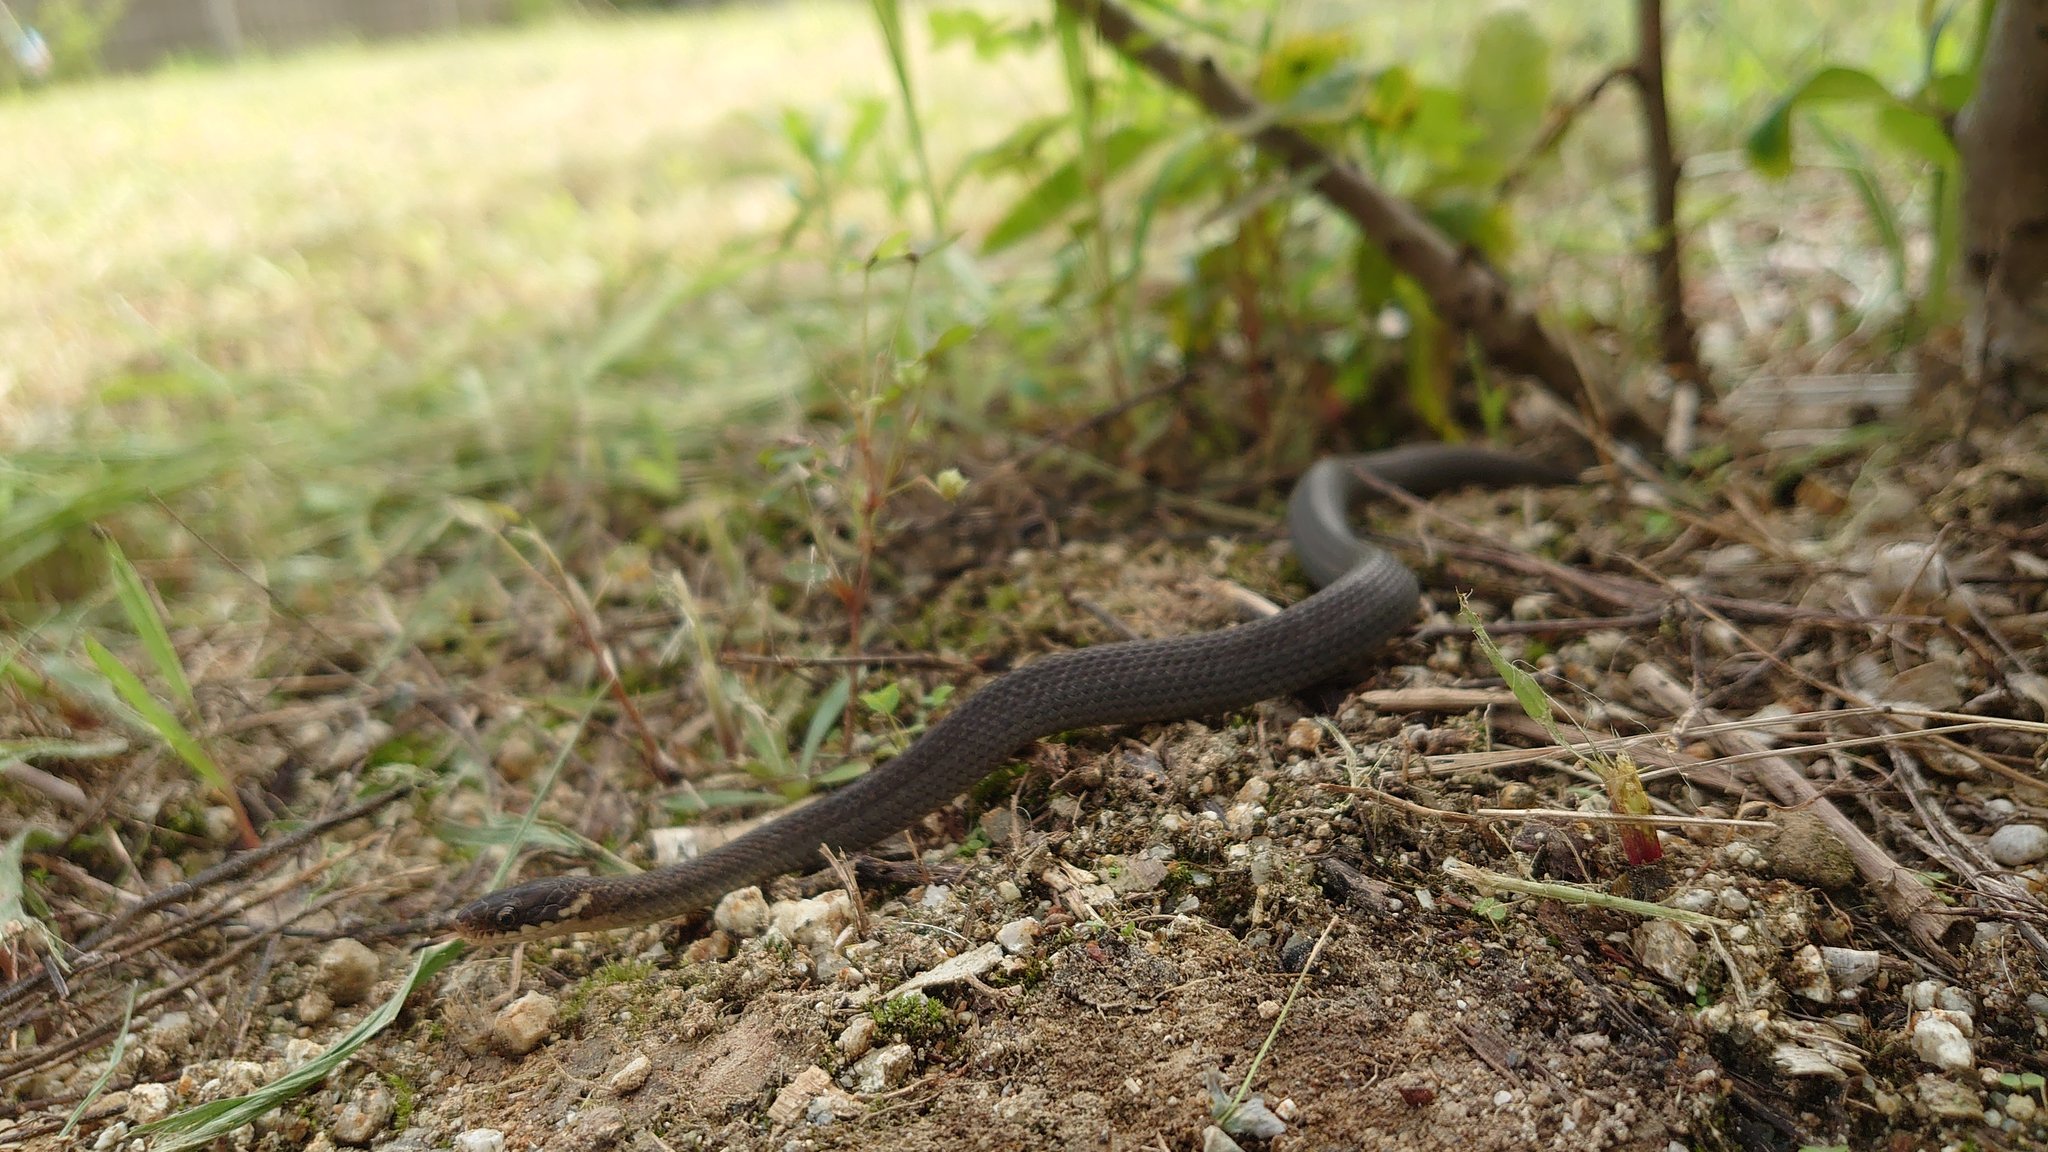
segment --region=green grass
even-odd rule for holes
[[[9,264],[0,284],[0,427],[12,428],[127,379],[143,389],[168,360],[191,354],[237,385],[241,377],[405,371],[494,351],[517,356],[537,330],[565,338],[601,323],[611,296],[658,262],[701,262],[735,236],[773,230],[788,212],[779,140],[758,122],[782,106],[833,107],[846,92],[884,92],[880,45],[862,7],[828,2],[604,24],[568,23],[394,47],[339,49],[229,69],[203,68],[75,86],[0,105],[0,134],[17,160],[0,173],[0,246]]]

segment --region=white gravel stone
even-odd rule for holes
[[[504,1152],[507,1143],[503,1131],[490,1128],[476,1128],[466,1130],[457,1134],[452,1141],[454,1152]]]
[[[1203,1135],[1202,1152],[1243,1152],[1242,1147],[1233,1140],[1219,1127],[1211,1125],[1204,1129]]]
[[[125,1110],[125,1117],[139,1126],[162,1119],[170,1113],[172,1094],[168,1086],[160,1083],[146,1082],[137,1084],[129,1090],[127,1106]]]
[[[1882,955],[1875,951],[1822,946],[1818,951],[1838,991],[1861,986],[1877,974],[1881,967]]]
[[[807,1067],[779,1090],[768,1111],[769,1120],[778,1125],[787,1126],[806,1116],[811,1103],[832,1087],[831,1076],[821,1068],[813,1065]]]
[[[650,1077],[652,1066],[651,1060],[643,1054],[636,1054],[608,1078],[608,1086],[615,1095],[630,1095],[644,1086]]]
[[[907,1079],[914,1065],[914,1050],[907,1043],[896,1043],[874,1051],[855,1063],[851,1071],[854,1090],[871,1095],[897,1088]]]
[[[1684,927],[1670,921],[1653,919],[1644,921],[1630,934],[1631,945],[1639,962],[1672,984],[1691,988],[1696,982],[1688,983],[1687,975],[1698,954],[1698,947]]]
[[[1001,944],[989,943],[941,962],[925,972],[904,981],[889,993],[892,998],[964,981],[970,977],[977,977],[987,972],[1003,959],[1004,953]]]
[[[834,890],[809,899],[776,902],[771,908],[770,931],[815,956],[832,950],[842,930],[852,921],[851,905],[845,891]]]
[[[1786,985],[1792,992],[1819,1003],[1830,1003],[1834,998],[1834,985],[1820,949],[1809,943],[1794,954],[1787,968],[1785,977]]]
[[[1931,1012],[1918,1019],[1913,1028],[1912,1043],[1916,1055],[1925,1062],[1945,1071],[1965,1069],[1974,1066],[1974,1053],[1970,1042],[1957,1025],[1946,1018],[1946,1014]]]
[[[395,1114],[395,1100],[392,1092],[381,1080],[366,1089],[360,1087],[340,1112],[330,1128],[330,1134],[337,1143],[354,1146],[366,1145],[389,1125]]]
[[[2048,857],[2048,828],[2032,824],[2009,824],[1998,829],[1989,839],[1986,846],[1987,853],[2001,865],[2014,868],[2023,867]]]
[[[847,1059],[856,1060],[865,1055],[872,1047],[877,1028],[872,1016],[862,1015],[856,1017],[843,1029],[836,1042],[836,1046]]]
[[[346,938],[333,941],[321,952],[316,965],[316,986],[334,1005],[345,1006],[360,1002],[374,986],[379,974],[380,965],[376,954],[359,942]]]
[[[1036,918],[1026,917],[1006,923],[995,935],[996,942],[1007,952],[1013,955],[1020,955],[1030,950],[1035,944],[1041,925]]]
[[[713,914],[714,925],[736,937],[749,938],[761,935],[770,925],[770,908],[759,887],[747,887],[729,893],[718,902]]]
[[[553,999],[537,992],[529,992],[500,1011],[493,1024],[492,1033],[493,1043],[501,1053],[510,1056],[523,1056],[536,1049],[554,1027],[559,1017],[559,1008]]]

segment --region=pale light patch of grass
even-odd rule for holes
[[[784,146],[766,125],[779,107],[836,108],[848,94],[887,94],[888,72],[867,5],[836,0],[721,9],[601,23],[569,21],[402,46],[340,49],[228,69],[190,70],[75,87],[0,106],[0,132],[17,161],[0,168],[0,440],[18,440],[110,381],[145,388],[166,359],[187,350],[224,374],[338,375],[373,366],[432,363],[491,346],[512,327],[572,333],[596,325],[606,295],[652,263],[699,260],[736,236],[774,231],[789,215]],[[1016,105],[1016,85],[962,51],[926,59],[951,123],[969,126]],[[957,151],[975,131],[940,134]]]

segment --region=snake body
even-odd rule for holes
[[[1069,730],[1164,721],[1230,712],[1357,671],[1371,653],[1414,619],[1421,596],[1416,578],[1393,554],[1354,535],[1347,510],[1361,492],[1360,472],[1422,496],[1456,487],[1567,482],[1572,476],[1553,464],[1476,448],[1422,445],[1357,456],[1325,458],[1303,475],[1289,498],[1288,529],[1304,571],[1321,590],[1277,614],[1249,623],[1202,634],[1099,645],[1044,657],[996,679],[960,703],[899,755],[850,784],[694,859],[629,876],[542,878],[488,894],[456,913],[455,930],[475,943],[509,943],[575,932],[627,927],[673,918],[710,906],[726,893],[780,874],[818,866],[821,844],[843,851],[864,848],[901,830],[978,782],[1032,740]]]

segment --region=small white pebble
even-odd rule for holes
[[[125,1115],[127,1119],[139,1125],[151,1123],[168,1115],[171,1107],[172,1094],[168,1086],[160,1083],[138,1083],[130,1089]]]
[[[1971,1044],[1958,1026],[1940,1014],[1931,1012],[1918,1019],[1913,1028],[1912,1043],[1915,1054],[1923,1061],[1945,1071],[1953,1071],[1971,1067],[1974,1063],[1974,1054]]]
[[[769,906],[759,887],[747,887],[729,893],[718,902],[713,914],[713,922],[716,927],[736,937],[749,938],[761,935],[769,926],[771,915]]]
[[[1513,1093],[1505,1088],[1495,1092],[1492,1097],[1492,1103],[1497,1108],[1505,1108],[1513,1102]]]
[[[652,1065],[651,1060],[643,1054],[636,1054],[612,1075],[608,1082],[609,1089],[615,1094],[623,1096],[636,1092],[646,1084],[651,1073]]]
[[[376,954],[362,944],[352,939],[343,938],[333,941],[323,949],[316,963],[316,987],[335,1005],[345,1006],[357,1003],[367,995],[378,977],[380,965]]]
[[[996,889],[998,897],[1006,903],[1015,903],[1022,899],[1023,893],[1017,884],[1009,880],[1003,880],[997,883]]]
[[[2032,824],[2009,824],[1995,831],[1986,843],[1986,851],[1999,864],[2012,868],[2025,867],[2048,856],[2048,828]]]
[[[463,1131],[454,1136],[452,1143],[454,1152],[504,1152],[506,1141],[502,1131],[490,1128],[477,1128]]]
[[[554,1027],[559,1017],[559,1009],[553,999],[537,992],[529,992],[500,1011],[493,1023],[492,1039],[499,1052],[509,1056],[523,1056],[536,1049]]]
[[[1042,925],[1036,918],[1024,917],[1010,922],[1002,926],[995,935],[996,942],[1010,955],[1020,955],[1030,950],[1035,944]]]
[[[870,1095],[890,1090],[899,1086],[907,1080],[915,1062],[914,1050],[906,1043],[896,1043],[871,1052],[855,1063],[850,1073],[856,1091]]]
[[[837,1040],[836,1045],[842,1054],[849,1060],[857,1059],[866,1054],[872,1046],[877,1027],[871,1016],[861,1015],[854,1018],[842,1031]]]
[[[1264,1020],[1271,1020],[1277,1017],[1281,1010],[1281,1005],[1278,1000],[1267,999],[1259,1002],[1257,1009],[1259,1016]]]

